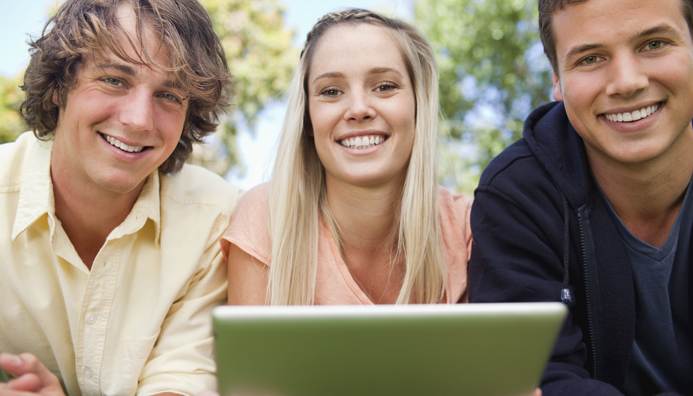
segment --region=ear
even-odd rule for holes
[[[553,98],[558,101],[563,101],[563,97],[560,80],[555,72],[553,72]]]
[[[53,89],[52,98],[52,103],[56,105],[57,106],[59,106],[58,101],[58,91],[57,89]]]

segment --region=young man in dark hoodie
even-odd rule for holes
[[[482,175],[471,216],[474,242],[469,272],[471,302],[528,301],[562,301],[570,307],[570,314],[555,347],[542,382],[543,395],[616,395],[693,394],[693,353],[691,244],[693,223],[693,199],[689,190],[693,167],[693,45],[691,37],[693,1],[689,0],[539,0],[541,38],[554,71],[554,102],[536,109],[526,121],[523,138],[507,149],[492,162]]]

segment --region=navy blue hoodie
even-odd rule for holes
[[[541,384],[544,395],[622,395],[619,390],[625,379],[631,355],[635,330],[635,310],[632,271],[623,243],[591,176],[583,142],[568,120],[563,103],[553,102],[537,108],[525,122],[523,138],[509,147],[493,160],[482,175],[471,214],[471,224],[474,241],[469,269],[469,302],[500,302],[563,301],[571,307],[567,320],[556,344]],[[681,225],[681,233],[691,234],[691,225]]]

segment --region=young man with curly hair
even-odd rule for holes
[[[214,131],[227,104],[230,77],[222,48],[205,9],[195,0],[67,0],[48,23],[42,37],[32,43],[32,57],[22,86],[27,95],[20,111],[34,133],[23,133],[16,142],[0,146],[0,353],[0,366],[16,378],[0,386],[0,394],[36,393],[41,394],[192,394],[215,387],[210,310],[226,300],[226,271],[217,240],[225,229],[240,192],[210,171],[184,164],[195,142]]]

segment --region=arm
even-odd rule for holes
[[[211,319],[211,309],[226,302],[226,270],[221,253],[217,252],[212,261],[204,256],[199,269],[182,298],[173,303],[163,323],[155,346],[141,372],[137,395],[150,395],[170,392],[174,394],[192,395],[207,389],[215,389],[216,385],[214,354],[214,343]]]
[[[20,355],[0,354],[0,367],[16,377],[5,383],[0,383],[0,395],[5,396],[33,395],[56,396],[63,396],[65,395],[56,376],[45,367],[33,354],[26,353]],[[158,396],[180,396],[179,393],[159,393]],[[203,392],[197,396],[214,396],[214,393],[207,393]]]
[[[494,185],[483,185],[478,189],[471,217],[474,242],[469,271],[470,284],[469,294],[471,302],[502,302],[559,301],[560,291],[563,287],[563,210],[560,196],[552,185],[520,185],[527,179],[517,174],[492,181]],[[545,395],[561,394],[580,395],[622,395],[612,386],[603,382],[592,380],[586,368],[587,351],[581,328],[577,319],[583,307],[578,306],[571,310],[553,352],[542,383],[542,389]],[[578,274],[579,259],[573,247],[570,258],[574,272],[570,277],[574,292],[581,287],[582,281]],[[571,232],[580,232],[571,227]]]
[[[231,242],[228,246],[228,305],[262,305],[266,304],[266,299],[268,276],[268,267],[263,263],[242,250]]]
[[[172,232],[162,235],[162,274],[177,272],[176,276],[169,276],[169,282],[174,278],[181,285],[159,298],[170,304],[161,324],[160,330],[152,349],[135,353],[146,353],[148,357],[139,374],[137,390],[137,395],[150,395],[170,392],[175,394],[194,395],[204,390],[216,388],[216,365],[214,359],[214,343],[211,316],[211,311],[217,306],[225,303],[227,298],[226,267],[218,241],[229,222],[229,213],[224,213],[213,217],[195,216],[189,221],[195,221],[196,225],[178,225],[184,232]],[[181,255],[174,253],[182,249],[186,252]]]
[[[228,305],[267,305],[268,265],[271,255],[271,243],[267,227],[267,184],[261,184],[248,191],[240,200],[234,211],[233,218],[220,242],[221,249],[227,262],[228,270]]]

